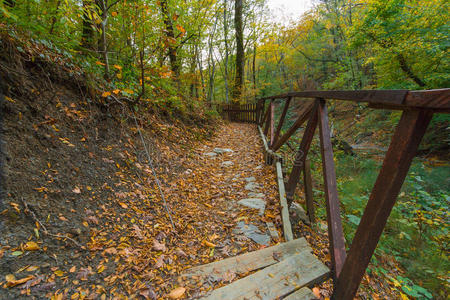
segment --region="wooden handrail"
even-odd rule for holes
[[[323,91],[312,91],[292,92],[258,99],[254,122],[264,127],[264,141],[269,133],[271,142],[267,151],[268,155],[277,156],[276,152],[294,135],[298,128],[308,120],[286,188],[288,206],[292,201],[302,171],[304,174],[304,182],[308,213],[311,221],[314,222],[314,211],[309,166],[305,164],[316,126],[319,127],[319,132],[326,203],[328,227],[334,284],[333,300],[348,300],[353,299],[376,247],[420,142],[434,113],[450,113],[450,89],[437,89],[420,91],[396,90]],[[396,128],[377,179],[347,255],[345,249],[345,245],[340,214],[340,206],[336,184],[336,179],[326,103],[325,99],[344,100],[368,103],[371,108],[404,110],[402,116]],[[315,101],[305,100],[294,124],[282,135],[282,128],[292,99],[299,98],[315,98]],[[275,130],[274,99],[287,100]],[[270,101],[269,105],[265,105],[266,100]],[[272,158],[266,161],[273,162]]]
[[[286,99],[290,97],[311,98],[320,98],[338,100],[343,100],[359,102],[366,102],[375,106],[374,108],[396,109],[419,108],[425,108],[432,109],[436,112],[450,112],[450,104],[448,100],[450,96],[450,88],[444,88],[446,89],[422,90],[417,91],[399,90],[358,90],[354,91],[342,90],[320,91],[308,91],[292,92],[261,98],[262,100],[269,99]]]

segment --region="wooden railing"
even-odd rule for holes
[[[257,104],[256,123],[263,128],[263,132],[268,142],[269,162],[276,161],[279,157],[276,153],[306,121],[306,127],[295,157],[294,163],[285,188],[288,207],[292,203],[296,187],[303,170],[304,173],[306,202],[310,219],[314,221],[314,212],[309,165],[307,157],[316,128],[319,127],[319,132],[328,226],[328,234],[334,284],[333,299],[343,300],[352,299],[355,295],[379,240],[417,150],[420,142],[434,113],[450,113],[450,89],[440,89],[438,90],[412,91],[402,90],[352,91],[315,91],[293,92],[259,99]],[[338,196],[326,99],[343,100],[368,103],[370,108],[402,110],[402,115],[396,127],[379,173],[348,253],[345,249],[345,243],[340,213],[340,204]],[[281,136],[281,131],[288,109],[294,98],[312,98],[312,100],[296,99],[303,102],[294,124]],[[276,125],[274,118],[274,99],[281,99],[285,101],[283,110]]]

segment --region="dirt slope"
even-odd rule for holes
[[[61,288],[77,281],[86,285],[99,283],[95,275],[88,280],[88,274],[97,274],[98,260],[92,251],[95,236],[106,236],[113,242],[121,243],[119,234],[128,232],[134,218],[165,218],[163,207],[158,201],[159,196],[150,171],[146,166],[147,158],[131,112],[126,106],[102,104],[89,96],[83,73],[63,58],[38,44],[26,46],[3,34],[0,46],[1,111],[1,160],[2,164],[0,216],[0,284],[0,299],[9,299],[21,294],[30,294],[42,299],[62,292]],[[155,164],[157,173],[164,174],[163,183],[182,170],[183,157],[201,140],[210,137],[209,121],[198,116],[192,121],[202,125],[187,125],[175,119],[168,120],[140,109],[137,121]],[[147,180],[149,188],[145,193],[145,198],[151,208],[144,217],[140,211],[130,211],[126,203],[144,198],[143,192],[136,191],[136,187],[143,184],[142,180]],[[114,228],[105,235],[105,229],[124,219],[125,225]],[[28,279],[25,284],[18,285],[23,278]],[[103,218],[110,214],[114,215],[114,219]]]

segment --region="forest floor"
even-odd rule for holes
[[[281,224],[277,188],[271,167],[264,165],[259,137],[254,127],[242,124],[228,124],[221,127],[213,139],[204,141],[184,152],[173,153],[149,149],[159,174],[164,168],[156,162],[169,159],[176,168],[171,167],[171,177],[160,176],[161,186],[175,228],[173,228],[153,173],[142,150],[133,155],[131,143],[117,155],[116,148],[123,145],[109,145],[110,149],[100,155],[87,155],[89,166],[72,168],[84,173],[90,185],[80,182],[77,175],[68,183],[75,171],[62,174],[55,169],[62,165],[52,161],[42,173],[47,180],[42,186],[33,189],[44,198],[40,202],[30,195],[11,201],[1,215],[6,216],[1,249],[3,282],[0,297],[6,298],[28,295],[40,297],[101,299],[111,296],[142,296],[149,299],[164,298],[175,289],[181,287],[186,289],[184,297],[194,297],[211,286],[198,286],[196,282],[181,282],[178,275],[189,267],[259,249],[281,241],[268,237],[265,221],[273,221],[281,237]],[[265,212],[239,205],[237,201],[249,197],[249,193],[259,193],[266,203]],[[252,224],[260,229],[259,238],[265,240],[259,244],[235,229],[238,223]],[[60,193],[68,194],[64,210],[50,200]],[[8,196],[14,198],[25,192],[16,191]],[[230,274],[223,282],[235,279],[236,274]],[[79,146],[72,137],[66,141],[74,141],[73,148]],[[101,178],[105,170],[111,176]],[[77,166],[77,158],[73,157],[72,163]],[[86,204],[78,208],[77,201]],[[213,286],[220,286],[221,282],[215,282]],[[91,174],[92,170],[98,170],[97,174]],[[59,183],[60,190],[53,186]],[[43,226],[49,234],[43,233]]]

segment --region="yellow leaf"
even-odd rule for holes
[[[122,70],[122,67],[118,65],[113,65],[113,67],[119,70]]]
[[[28,281],[33,278],[35,277],[33,276],[28,276],[24,278],[17,280],[16,281],[14,275],[10,274],[8,275],[6,275],[7,287],[13,287],[24,283]]]
[[[400,292],[401,299],[404,300],[409,300],[409,298],[404,294]]]
[[[127,209],[128,208],[127,204],[123,203],[124,202],[119,202],[119,204],[122,208]]]
[[[124,89],[123,92],[131,94],[135,93],[134,92],[133,90],[126,88],[128,89]]]
[[[216,245],[210,242],[205,240],[203,243],[207,246],[210,247],[214,248],[212,247],[216,247]]]
[[[107,91],[102,93],[102,97],[107,97],[111,95],[111,92]]]
[[[64,272],[61,270],[57,270],[53,273],[56,275],[60,277],[64,275]]]
[[[79,293],[74,293],[71,297],[72,300],[78,299],[79,297]]]
[[[70,270],[69,271],[70,273],[74,273],[76,270],[76,266],[72,266]]]
[[[96,61],[97,66],[98,65],[100,65],[104,66],[105,64],[99,61]]]
[[[24,250],[31,251],[39,250],[40,248],[38,244],[36,242],[30,241],[31,242],[27,242],[24,246]]]
[[[113,93],[117,95],[118,93],[119,95],[120,91],[119,89],[115,89],[114,91],[113,89]]]
[[[115,17],[119,14],[115,11],[114,11],[110,14],[114,17]]]
[[[4,96],[6,100],[12,103],[16,103],[14,102],[16,101],[11,98],[7,96]]]
[[[26,271],[31,272],[36,270],[40,268],[37,266],[31,266],[27,268]]]
[[[119,73],[115,76],[119,79],[123,78],[122,77],[121,73]]]
[[[168,296],[172,299],[177,299],[181,298],[184,294],[186,290],[186,289],[182,287],[178,287],[170,292]]]
[[[98,273],[102,273],[104,271],[105,267],[104,265],[100,265],[97,270]]]

